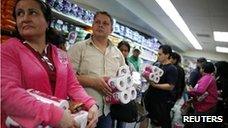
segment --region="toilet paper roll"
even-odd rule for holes
[[[156,83],[158,83],[160,81],[160,77],[159,76],[155,76],[153,79],[155,80],[152,80]]]
[[[125,75],[124,82],[126,86],[126,88],[128,88],[132,87],[134,83],[133,78],[131,75],[127,75],[126,77]]]
[[[120,67],[119,68],[117,74],[117,76],[124,76],[130,74],[131,74],[129,66],[125,65]]]
[[[129,103],[131,99],[131,95],[130,95],[129,91],[125,90],[124,91],[118,92],[113,93],[112,96],[106,96],[105,99],[107,103],[114,104],[121,104],[119,103],[125,104]]]
[[[164,72],[162,69],[156,66],[153,66],[153,73],[159,76],[162,76]]]
[[[74,116],[74,121],[75,119],[76,123],[80,125],[80,128],[86,128],[88,116],[88,112],[84,111],[79,111],[78,113],[71,115]]]
[[[152,73],[153,71],[153,70],[152,66],[146,66],[144,71],[146,71]]]
[[[22,126],[18,124],[18,123],[8,116],[6,119],[5,123],[7,127],[8,128],[24,128]],[[52,128],[49,126],[44,126],[41,125],[37,126],[37,128]]]
[[[160,78],[164,73],[165,72],[161,69],[159,69],[157,73],[157,74]]]
[[[160,77],[157,75],[153,73],[151,73],[149,77],[150,80],[156,83],[158,83],[160,81]]]
[[[149,80],[154,81],[155,74],[154,73],[150,73],[149,76]]]
[[[158,72],[160,68],[156,66],[153,66],[153,71],[154,73]]]
[[[33,89],[27,89],[26,91],[31,95],[35,97],[38,100],[42,101],[42,102],[50,104],[54,104],[56,106],[64,109],[68,109],[69,107],[69,103],[65,100],[58,99],[57,97],[51,96],[37,90]],[[20,128],[21,126],[11,118],[9,117],[8,116],[5,123],[7,127],[12,127],[10,126],[18,127]],[[40,128],[50,128],[50,126],[47,126],[45,127],[41,125],[37,126]]]
[[[32,89],[28,89],[27,92],[31,95],[35,97],[36,99],[41,101],[45,103],[52,104],[53,104],[58,107],[65,109],[65,110],[69,108],[69,104],[68,101],[60,99],[56,97],[48,95],[42,92]]]
[[[152,73],[148,71],[143,71],[142,76],[145,78],[149,78],[150,74]]]
[[[127,90],[130,94],[130,100],[132,100],[136,99],[137,95],[137,92],[135,88],[133,87],[128,88]]]
[[[8,128],[13,127],[11,126],[15,127],[22,128],[18,123],[8,116],[6,119],[5,123],[7,127]]]
[[[126,80],[125,82],[123,77],[112,77],[114,78],[109,78],[108,81],[108,83],[107,83],[111,88],[113,92],[117,91],[121,91],[126,90]]]

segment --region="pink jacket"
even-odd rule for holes
[[[194,107],[197,112],[206,112],[217,104],[217,98],[218,96],[216,83],[215,78],[212,74],[206,74],[201,77],[201,79],[197,82],[196,86],[193,91],[189,92],[190,95],[194,97],[199,96],[200,96],[206,92],[208,92],[209,95],[202,101],[195,101],[194,103]]]
[[[15,38],[11,38],[5,43],[1,45],[1,106],[2,104],[1,119],[2,127],[4,127],[5,120],[6,116],[10,116],[14,120],[23,126],[28,128],[32,128],[42,123],[54,126],[59,122],[62,117],[63,109],[57,107],[52,104],[47,104],[40,102],[26,92],[26,89],[32,88],[38,90],[47,94],[52,95],[51,87],[48,76],[46,71],[39,61],[27,47],[22,44],[19,40]],[[73,72],[71,64],[70,64],[66,53],[52,45],[52,55],[57,74],[56,78],[55,97],[62,99],[67,99],[67,96],[75,101],[84,103],[85,109],[89,109],[94,103],[95,105],[95,100],[88,96],[81,85],[80,85]]]

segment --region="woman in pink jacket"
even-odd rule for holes
[[[74,74],[66,53],[54,46],[49,38],[51,30],[49,26],[51,22],[51,11],[47,4],[46,4],[40,0],[18,0],[14,9],[14,16],[16,20],[17,29],[19,34],[18,38],[11,38],[1,46],[1,106],[1,119],[2,127],[6,127],[5,124],[6,117],[9,116],[23,127],[30,128],[34,128],[41,124],[55,127],[70,128],[77,127],[75,122],[69,111],[60,108],[54,105],[41,102],[30,95],[25,89],[34,89],[61,99],[65,99],[69,98],[74,101],[83,103],[85,109],[89,112],[87,128],[92,128],[96,126],[98,109],[93,98],[87,95],[83,88],[79,83]]]
[[[217,87],[214,74],[213,73],[215,70],[213,63],[209,62],[204,62],[206,63],[203,63],[201,68],[200,71],[202,75],[202,76],[195,86],[194,88],[189,88],[189,95],[192,96],[193,96],[194,100],[193,104],[195,111],[194,115],[199,116],[211,116],[215,115],[216,110],[217,98],[218,98]],[[209,123],[205,122],[201,119],[199,122],[193,124],[193,127],[200,128],[208,128],[215,127],[213,123]]]

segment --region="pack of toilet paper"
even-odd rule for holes
[[[120,67],[117,72],[117,76],[113,77],[106,77],[104,78],[106,82],[110,87],[112,90],[112,95],[110,96],[106,96],[105,99],[106,102],[112,104],[121,104],[119,103],[126,104],[130,102],[130,101],[135,99],[137,97],[137,93],[135,88],[133,86],[134,84],[129,67],[126,65]]]
[[[30,95],[34,97],[38,100],[45,103],[52,104],[65,110],[69,109],[69,104],[67,100],[63,100],[53,96],[48,95],[44,93],[34,89],[30,89],[26,90]],[[87,124],[87,120],[88,112],[82,110],[75,114],[73,114],[71,115],[75,117],[74,118],[76,122],[76,123],[80,125],[80,128],[85,128]],[[8,116],[5,123],[8,128],[13,127],[21,128],[23,127],[18,124],[18,123]],[[44,126],[40,125],[36,128],[52,128],[49,126]]]
[[[156,83],[158,83],[160,81],[160,77],[164,74],[164,71],[160,68],[156,66],[148,65],[147,65],[143,68],[142,75],[143,77],[147,78],[152,81]]]

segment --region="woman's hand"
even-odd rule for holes
[[[94,79],[94,86],[93,87],[97,90],[101,91],[102,92],[106,95],[112,95],[112,90],[108,85],[103,78],[98,77]]]
[[[70,110],[65,110],[63,114],[62,118],[57,126],[59,128],[80,128],[78,124],[76,122],[71,115],[71,114]]]
[[[88,124],[86,128],[95,128],[98,121],[98,107],[95,105],[94,105],[89,109],[88,114]]]
[[[187,92],[193,91],[194,90],[192,86],[186,86]]]

